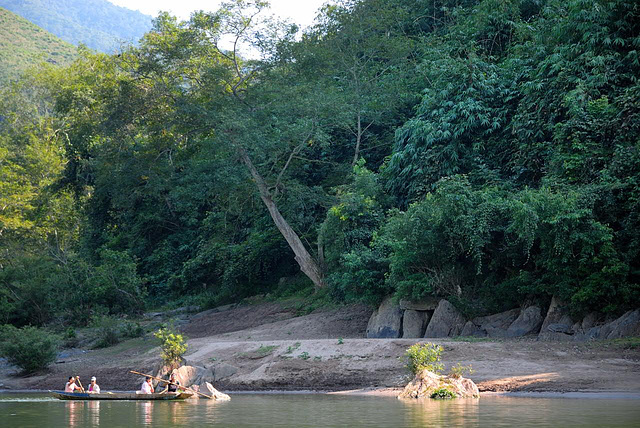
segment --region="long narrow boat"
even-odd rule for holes
[[[194,394],[187,392],[161,394],[157,393],[151,394],[146,394],[125,392],[90,393],[77,393],[79,392],[70,393],[62,391],[49,391],[56,398],[63,400],[183,400],[191,397]]]

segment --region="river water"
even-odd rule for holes
[[[230,402],[218,402],[211,400],[189,400],[182,402],[100,401],[60,401],[39,393],[1,393],[0,398],[0,420],[4,427],[126,427],[143,426],[166,427],[184,426],[255,427],[442,427],[465,426],[502,427],[640,427],[640,398],[558,398],[489,396],[478,399],[463,399],[446,401],[426,400],[400,400],[390,397],[353,396],[316,394],[234,394]]]

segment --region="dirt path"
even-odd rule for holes
[[[482,391],[551,391],[640,392],[640,349],[626,349],[609,342],[574,343],[542,342],[531,339],[468,342],[456,340],[422,339],[362,339],[371,310],[363,306],[350,306],[293,318],[294,311],[275,302],[232,309],[224,312],[209,312],[191,317],[183,329],[190,336],[187,363],[207,368],[216,378],[216,386],[224,390],[344,390],[364,388],[398,388],[407,383],[408,377],[401,358],[407,347],[418,341],[439,343],[444,347],[443,360],[447,368],[455,364],[472,365],[475,371],[470,377],[477,382]],[[47,374],[25,378],[17,377],[11,368],[0,366],[0,388],[58,389],[69,374],[77,374],[86,379],[93,375],[99,376],[102,389],[136,389],[141,380],[127,373],[128,369],[151,370],[158,362],[158,352],[151,339],[135,339],[108,349],[73,353],[60,364],[54,364]]]

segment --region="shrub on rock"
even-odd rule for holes
[[[438,398],[442,398],[443,390],[447,390],[451,394],[445,398],[459,397],[460,398],[475,398],[479,397],[479,390],[473,381],[467,378],[460,377],[442,376],[427,370],[423,370],[416,375],[399,396],[399,398],[420,398],[425,397]]]

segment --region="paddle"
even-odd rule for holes
[[[77,380],[80,387],[83,393],[84,391],[85,393],[85,390],[81,383],[80,378],[79,380],[79,376],[76,376],[76,380]]]
[[[205,397],[209,399],[214,399],[213,397],[203,393],[191,389],[186,387],[181,386],[176,383],[160,378],[147,374],[141,373],[136,371],[130,370],[130,373],[151,378],[165,383],[174,385],[181,389],[186,390],[188,390],[201,396]]]

